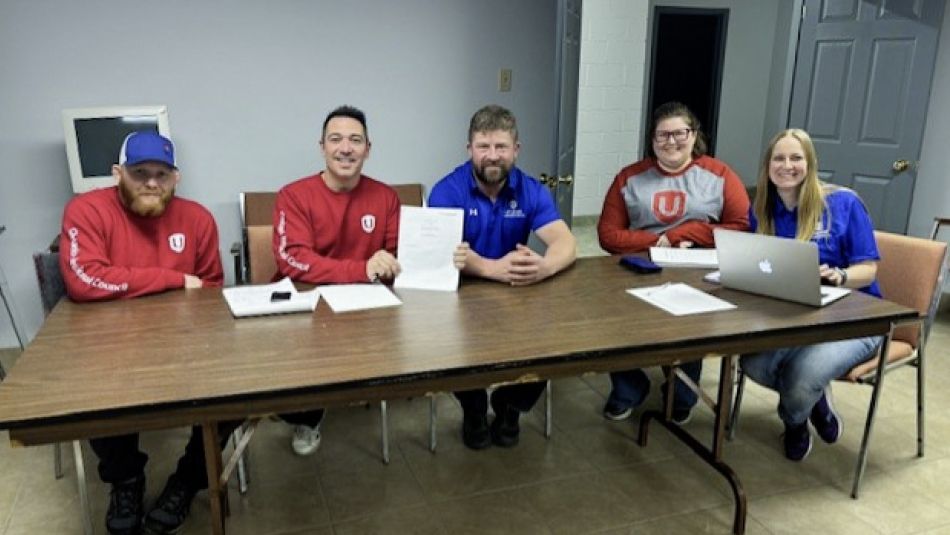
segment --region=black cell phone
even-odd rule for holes
[[[281,301],[285,301],[291,299],[291,292],[283,292],[277,291],[272,293],[270,298],[271,302]]]
[[[659,273],[663,268],[647,259],[637,256],[628,255],[621,257],[620,262],[619,260],[620,265],[639,274]]]

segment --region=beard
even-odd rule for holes
[[[508,178],[511,167],[501,162],[496,164],[484,165],[473,164],[473,169],[476,179],[484,184],[493,186],[505,182]]]
[[[163,214],[169,203],[174,195],[175,188],[173,187],[166,191],[161,189],[159,195],[136,193],[128,186],[124,180],[120,180],[118,186],[120,198],[125,206],[131,211],[139,216],[148,217],[157,217]]]

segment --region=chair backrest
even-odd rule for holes
[[[244,252],[246,275],[246,282],[250,284],[263,284],[269,282],[277,270],[272,250],[273,231],[272,222],[274,206],[276,199],[276,192],[246,192],[241,194],[242,220],[244,236]]]
[[[59,259],[60,252],[45,251],[33,253],[33,260],[41,297],[44,314],[47,315],[52,311],[55,306],[66,294],[65,284],[60,270]]]
[[[276,192],[246,192],[240,194],[240,201],[244,241],[245,268],[247,272],[246,282],[250,284],[264,284],[270,281],[277,269],[272,250],[273,230],[273,213],[276,196]],[[402,205],[413,206],[424,206],[423,188],[421,184],[400,184],[391,186],[396,192]]]
[[[906,236],[875,230],[875,236],[881,257],[878,268],[877,276],[884,298],[891,301],[917,310],[924,320],[924,334],[926,338],[935,316],[943,286],[943,280],[947,264],[947,243]],[[895,340],[905,341],[915,348],[919,345],[919,325],[910,325],[896,329],[893,336]]]
[[[415,206],[419,207],[424,206],[423,188],[421,184],[416,183],[414,184],[403,184],[391,185],[398,195],[401,205],[410,206]]]

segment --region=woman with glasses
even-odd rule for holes
[[[748,230],[750,202],[743,183],[728,165],[706,154],[706,144],[697,118],[684,104],[669,101],[655,110],[650,128],[650,144],[647,149],[647,157],[622,169],[616,176],[606,195],[598,226],[598,235],[601,247],[611,254],[624,254],[645,251],[652,247],[713,247],[713,229],[719,227],[736,230]],[[611,420],[623,420],[648,396],[650,381],[641,369],[611,373],[612,390],[603,409],[604,416]],[[673,420],[682,424],[689,420],[691,408],[697,401],[696,393],[678,381],[674,390]],[[701,373],[701,360],[680,366],[697,384]]]
[[[824,284],[853,288],[877,297],[882,297],[876,279],[877,263],[880,258],[870,217],[860,199],[854,191],[821,182],[817,176],[817,158],[813,143],[805,130],[790,129],[781,132],[772,139],[763,159],[758,178],[752,226],[759,233],[812,242],[818,247],[820,262],[820,273]],[[787,348],[743,356],[741,366],[749,378],[779,393],[778,413],[784,424],[783,446],[786,458],[796,461],[804,459],[812,448],[809,420],[821,439],[828,444],[836,442],[842,433],[843,422],[833,407],[830,382],[875,355],[883,337],[860,338]]]

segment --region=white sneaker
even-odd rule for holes
[[[321,437],[319,426],[311,427],[304,425],[296,425],[291,445],[293,450],[297,455],[306,456],[313,454],[319,448]]]

